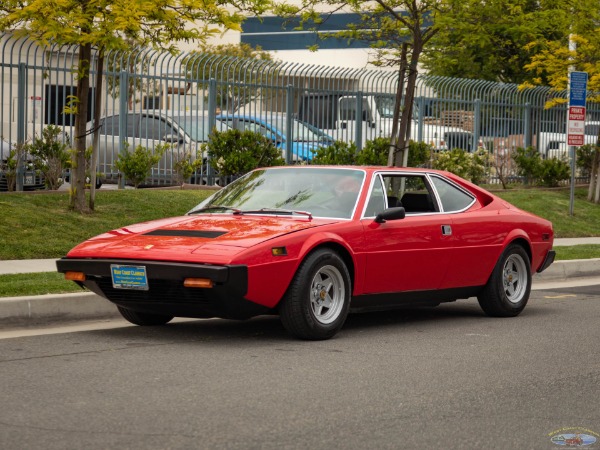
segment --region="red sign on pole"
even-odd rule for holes
[[[585,125],[586,107],[576,106],[570,106],[569,111],[567,125],[567,130],[568,146],[579,146],[584,145]]]

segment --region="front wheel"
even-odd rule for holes
[[[528,254],[520,245],[512,244],[506,248],[497,263],[488,282],[478,297],[479,304],[485,313],[490,316],[501,317],[507,317],[516,316],[522,312],[528,301],[531,288],[531,266]]]
[[[351,284],[349,272],[344,262],[336,252],[328,249],[319,249],[307,257],[298,270],[279,307],[280,318],[285,328],[293,335],[301,339],[314,340],[328,339],[334,336],[343,326],[349,311],[351,291]]]
[[[158,314],[144,313],[121,307],[122,306],[117,306],[118,310],[123,317],[128,321],[136,325],[145,326],[153,326],[164,325],[173,319],[173,316]]]

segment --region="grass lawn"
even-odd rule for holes
[[[528,211],[552,221],[555,233],[555,237],[560,238],[600,236],[600,205],[592,203],[587,201],[587,188],[576,188],[575,193],[574,216],[569,215],[570,194],[569,189],[524,189],[500,191],[494,191],[494,194],[508,201],[521,209]]]
[[[214,191],[204,190],[131,190],[101,190],[97,192],[95,212],[83,215],[68,210],[68,193],[0,193],[0,234],[2,242],[0,246],[0,260],[58,258],[63,256],[77,243],[99,234],[134,223],[183,214],[191,209]]]
[[[52,272],[47,273],[40,273],[20,274],[0,275],[0,297],[13,297],[63,293],[76,292],[82,292],[82,289],[72,281],[65,281],[63,273]]]

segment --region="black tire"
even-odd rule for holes
[[[303,261],[295,275],[279,307],[280,318],[285,328],[297,338],[309,340],[322,340],[331,338],[340,330],[346,319],[349,310],[351,294],[351,279],[347,268],[341,257],[335,252],[329,249],[319,249],[312,253]]]
[[[486,285],[477,298],[482,309],[488,316],[499,317],[514,317],[521,313],[527,304],[530,294],[532,280],[530,259],[526,251],[520,245],[511,244],[504,251],[498,261]]]
[[[119,306],[117,306],[118,310],[123,317],[128,321],[136,325],[143,326],[154,326],[165,325],[173,319],[173,316],[157,314],[145,313],[140,312],[129,309]]]

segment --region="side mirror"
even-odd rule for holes
[[[405,218],[405,207],[394,207],[386,209],[380,213],[375,217],[375,223],[384,223],[389,220],[397,220]]]
[[[176,143],[180,144],[184,143],[184,138],[181,136],[177,134],[166,134],[163,138],[162,140],[169,143]]]

